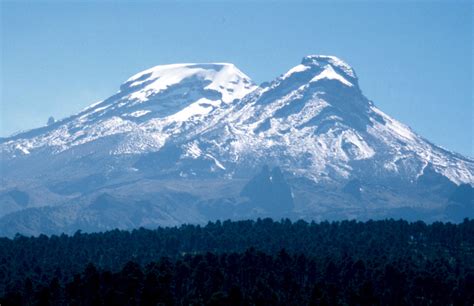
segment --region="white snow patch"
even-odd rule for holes
[[[106,105],[106,106],[99,107],[93,110],[91,113],[96,113],[106,109],[109,107],[110,107],[110,105]]]
[[[311,79],[310,83],[316,82],[322,79],[328,79],[337,80],[347,86],[351,87],[354,85],[348,81],[343,77],[334,71],[333,67],[329,65],[326,65],[324,70],[319,74]]]
[[[222,170],[226,170],[226,169],[216,158],[209,154],[206,154],[206,156],[212,159],[216,165],[218,167],[222,169]]]
[[[352,78],[356,78],[354,71],[351,66],[339,58],[335,56],[325,55],[309,55],[311,56],[306,56],[305,59],[309,59],[314,61],[316,62],[321,59],[328,61],[330,64],[342,70],[347,75]]]
[[[194,116],[203,116],[208,114],[212,111],[213,107],[211,106],[205,106],[201,105],[201,103],[205,103],[211,101],[205,98],[203,98],[199,99],[199,100],[176,113],[167,117],[168,121],[176,121],[183,122]]]
[[[285,79],[291,76],[292,74],[302,72],[307,70],[311,68],[305,65],[301,64],[292,68],[282,76],[282,79]]]
[[[414,141],[417,137],[416,136],[407,126],[392,118],[377,108],[373,106],[372,105],[371,109],[378,114],[382,116],[386,123],[385,126],[395,133],[397,135],[401,136],[406,139]]]
[[[424,172],[425,169],[428,165],[429,164],[428,161],[425,161],[425,162],[418,174],[416,175],[416,179],[418,179],[422,174],[423,176]]]
[[[145,115],[151,112],[150,110],[140,110],[133,112],[127,115],[134,117],[140,117]]]
[[[351,130],[347,130],[349,131],[345,131],[342,135],[343,139],[355,146],[357,150],[355,158],[357,160],[366,159],[370,158],[375,155],[375,151],[366,143],[360,135],[356,133]]]
[[[214,74],[206,75],[206,79],[213,81],[209,85],[204,88],[208,89],[212,89],[221,92],[222,96],[222,101],[226,103],[230,103],[235,99],[240,99],[249,93],[257,88],[257,86],[252,84],[252,82],[249,77],[240,71],[237,67],[232,64],[223,64],[222,68]]]
[[[395,120],[391,120],[388,125],[390,128],[398,134],[405,138],[412,140],[414,140],[414,135],[410,130],[409,128],[399,122]]]
[[[196,142],[192,142],[191,144],[187,146],[187,150],[185,155],[188,156],[189,156],[195,159],[202,155],[202,152],[199,147],[197,143]]]
[[[105,100],[101,100],[99,101],[94,103],[84,108],[83,111],[86,111],[98,105],[104,101]]]
[[[127,134],[123,140],[112,154],[116,155],[125,154],[137,154],[145,152],[155,152],[160,150],[166,141],[167,136],[160,133],[148,133],[143,131],[139,129],[137,129],[132,133]]]
[[[17,149],[21,151],[22,153],[26,155],[30,154],[30,151],[25,147],[19,144],[18,144],[14,147]]]
[[[145,101],[150,95],[155,94],[190,77],[196,77],[201,80],[211,82],[203,88],[219,91],[222,95],[222,101],[229,103],[236,99],[240,99],[258,87],[252,83],[250,78],[233,65],[228,63],[202,64],[179,64],[163,65],[157,66],[139,73],[128,79],[126,83],[131,82],[130,87],[134,87],[140,85],[145,82],[151,82],[142,89],[132,93],[129,97],[140,101]]]
[[[345,62],[339,58],[335,56],[322,56],[322,57],[328,58],[333,65],[336,66],[342,70],[348,75],[354,78],[356,77],[352,67]]]

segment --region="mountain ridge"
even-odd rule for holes
[[[443,206],[456,185],[474,183],[474,160],[436,146],[379,109],[361,91],[355,69],[335,56],[310,55],[271,82],[258,86],[233,64],[223,63],[159,65],[133,75],[123,83],[117,93],[88,107],[76,114],[43,127],[0,140],[1,165],[3,174],[0,198],[4,200],[0,223],[12,213],[20,213],[47,206],[54,212],[48,217],[53,223],[55,207],[78,206],[77,211],[89,213],[88,206],[104,193],[134,201],[134,197],[141,197],[163,223],[190,221],[186,214],[205,221],[214,210],[223,212],[220,216],[264,216],[257,203],[248,200],[241,190],[266,165],[280,169],[292,192],[292,210],[284,212],[292,216],[330,217],[334,215],[359,218],[383,216],[383,211],[407,207],[411,209],[431,209],[430,218],[443,215]],[[193,200],[178,213],[173,207],[175,192],[180,190],[188,194]],[[28,205],[19,205],[8,195],[13,189],[26,193],[30,200]],[[362,191],[356,198],[343,187],[351,181],[359,181]],[[420,178],[429,184],[419,185]],[[194,186],[206,189],[203,193]]]

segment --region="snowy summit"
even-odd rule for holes
[[[400,122],[386,114],[362,94],[354,68],[335,56],[311,55],[266,85],[258,86],[245,74],[232,64],[223,63],[159,65],[136,74],[123,83],[117,93],[65,119],[52,121],[46,126],[0,139],[1,163],[4,184],[0,192],[7,194],[13,186],[28,193],[33,207],[51,203],[88,203],[103,192],[124,196],[154,199],[156,190],[166,194],[177,191],[186,192],[201,205],[231,191],[236,191],[265,165],[276,166],[292,180],[304,184],[293,186],[292,194],[301,214],[311,215],[318,211],[334,214],[334,197],[340,197],[338,213],[366,214],[370,209],[374,215],[377,209],[389,205],[399,207],[408,203],[419,203],[424,207],[438,207],[440,202],[457,184],[474,184],[474,160],[435,146]],[[193,205],[161,212],[160,216],[171,222],[206,220]],[[370,190],[370,196],[355,195],[361,202],[356,203],[336,190],[350,183],[356,186],[361,182],[367,187],[353,190]],[[417,190],[434,182],[443,188],[424,190],[432,197],[420,196]],[[3,212],[13,212],[24,209],[11,200]],[[399,199],[387,204],[386,198]],[[201,186],[205,181],[214,188]]]

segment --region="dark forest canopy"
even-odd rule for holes
[[[459,224],[436,222],[428,225],[422,222],[411,223],[401,220],[359,222],[353,221],[310,223],[304,221],[292,222],[286,219],[276,223],[270,219],[253,221],[238,221],[210,222],[206,226],[184,225],[179,227],[122,231],[118,230],[87,234],[79,232],[73,235],[26,237],[18,235],[13,239],[0,238],[0,288],[1,304],[31,304],[116,305],[197,304],[248,305],[289,304],[294,305],[317,304],[348,304],[352,305],[389,304],[397,305],[408,304],[426,305],[433,304],[473,305],[474,299],[474,220],[466,220]]]

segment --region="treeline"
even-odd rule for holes
[[[78,232],[74,235],[4,238],[0,240],[0,305],[158,305],[212,304],[219,305],[276,305],[280,304],[301,305],[309,304],[322,305],[344,304],[355,305],[387,304],[396,305],[410,304],[423,305],[471,305],[474,301],[474,220],[465,220],[462,224],[436,223],[428,225],[422,222],[411,223],[391,220],[360,222],[352,221],[312,223],[283,220],[279,222],[266,219],[256,221],[220,222],[210,223],[205,226],[184,225],[177,228],[144,229],[86,234]]]
[[[284,250],[273,256],[250,249],[243,253],[233,253],[194,255],[175,261],[165,258],[142,267],[134,262],[129,262],[117,273],[96,268],[93,264],[89,264],[81,274],[76,275],[69,282],[61,283],[56,276],[47,284],[34,287],[30,279],[26,279],[24,285],[15,292],[8,293],[1,304],[10,305],[398,305],[471,305],[474,298],[474,274],[464,278],[452,271],[449,262],[439,260],[419,266],[413,265],[408,261],[384,262],[383,258],[355,261],[349,255],[335,261],[329,258],[319,259],[310,259],[304,255],[290,255]]]

